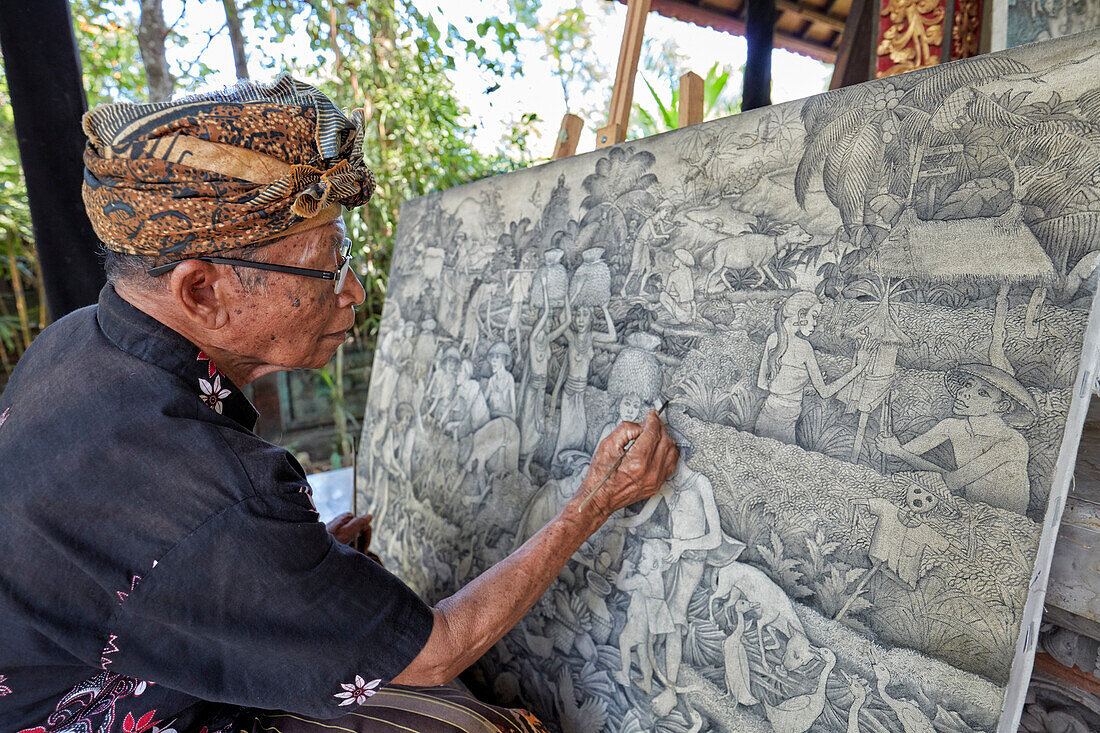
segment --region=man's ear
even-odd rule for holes
[[[184,260],[169,273],[169,289],[173,300],[182,315],[199,327],[209,330],[219,329],[228,324],[230,312],[229,301],[235,292],[230,281],[232,270],[228,268],[215,268],[212,264],[196,260]]]

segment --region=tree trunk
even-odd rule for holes
[[[247,66],[247,58],[245,48],[245,42],[239,12],[237,5],[237,0],[222,0],[234,59],[236,78],[241,79],[250,78]]]
[[[170,100],[174,89],[175,79],[169,70],[165,49],[165,43],[169,30],[164,19],[162,0],[140,0],[141,13],[138,34],[138,41],[149,89],[149,101],[153,102]]]

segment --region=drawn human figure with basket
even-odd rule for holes
[[[1037,417],[1038,407],[1028,390],[1007,372],[992,366],[981,364],[962,364],[947,375],[947,386],[953,397],[952,414],[924,433],[903,444],[894,436],[878,436],[877,446],[884,454],[900,458],[916,468],[940,473],[951,492],[962,493],[969,502],[981,502],[1022,514],[1026,513],[1030,496],[1030,482],[1028,474],[1029,447],[1025,438],[1009,421],[1026,427]],[[947,441],[951,443],[957,466],[951,470],[921,457],[924,453]]]
[[[588,368],[592,363],[596,343],[613,343],[618,340],[615,330],[615,324],[606,305],[601,306],[607,331],[595,331],[592,327],[592,307],[582,291],[565,301],[565,322],[572,322],[573,328],[564,332],[570,347],[565,351],[565,384],[561,397],[561,416],[558,428],[558,441],[554,448],[554,457],[564,450],[583,450],[588,429],[588,424],[584,406],[584,391],[588,385]],[[571,302],[575,299],[579,304],[575,308]]]
[[[816,328],[822,305],[813,292],[798,291],[787,298],[777,311],[775,321],[775,330],[767,339],[758,373],[757,386],[769,393],[755,423],[755,435],[771,438],[790,444],[795,444],[795,429],[801,413],[803,393],[808,384],[812,386],[822,398],[832,397],[862,372],[866,365],[857,353],[856,365],[832,384],[826,384],[812,346],[807,338]]]
[[[561,335],[569,326],[571,320],[567,319],[556,329],[550,332],[551,301],[547,275],[541,271],[532,292],[538,292],[543,302],[542,311],[533,327],[529,338],[528,357],[521,388],[522,400],[520,406],[520,458],[524,472],[529,475],[531,462],[545,429],[546,390],[550,355],[550,343]]]

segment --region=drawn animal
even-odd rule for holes
[[[459,453],[466,473],[473,473],[479,469],[494,475],[513,473],[518,470],[520,436],[518,428],[512,419],[502,416],[489,421],[469,436],[459,440]]]
[[[868,683],[863,679],[859,677],[849,677],[849,688],[853,696],[853,702],[849,710],[847,721],[847,728],[846,733],[860,733],[860,728],[858,720],[859,711],[865,703],[869,687]]]
[[[749,685],[750,669],[743,641],[745,626],[744,613],[757,610],[758,606],[745,599],[739,599],[734,604],[736,623],[730,635],[723,643],[725,678],[729,695],[734,699],[734,705],[755,705],[760,701],[752,695]]]
[[[912,700],[894,698],[887,693],[886,688],[890,683],[892,677],[887,667],[880,663],[876,663],[871,666],[876,675],[878,693],[881,698],[894,712],[901,724],[904,733],[936,733],[936,729],[928,718]]]
[[[753,216],[735,209],[727,202],[722,202],[706,208],[691,210],[679,213],[674,221],[676,228],[669,241],[668,251],[677,248],[686,249],[698,258],[707,252],[711,251],[718,242],[744,230],[753,220]]]
[[[789,670],[797,669],[809,661],[812,655],[804,628],[796,613],[792,602],[785,592],[762,571],[750,565],[735,561],[717,570],[717,587],[711,601],[730,598],[735,589],[751,602],[759,606],[760,615],[757,621],[761,658],[764,658],[763,635],[765,628],[774,641],[778,642],[776,632],[782,633],[787,639],[782,668]]]
[[[812,693],[796,696],[773,706],[764,701],[765,715],[777,733],[806,733],[823,711],[826,699],[825,694],[827,680],[836,662],[835,654],[829,648],[822,648],[819,653],[820,657],[825,663],[820,673],[817,685]]]
[[[704,286],[704,292],[709,292],[712,279],[716,274],[730,290],[734,289],[726,277],[726,270],[752,268],[757,272],[760,278],[755,287],[761,287],[769,276],[778,288],[783,286],[767,264],[770,259],[789,248],[809,243],[813,237],[797,222],[781,232],[773,235],[747,232],[728,237],[716,243],[713,252],[713,269],[708,273]]]

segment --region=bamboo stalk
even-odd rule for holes
[[[8,256],[11,273],[11,279],[20,321],[24,351],[30,346],[31,340],[26,300],[21,279],[19,272],[15,249],[16,237],[9,237],[8,244]]]
[[[36,283],[38,298],[38,330],[40,332],[46,328],[48,319],[47,304],[45,290],[44,278],[40,261],[36,256],[34,260],[36,271]]]

